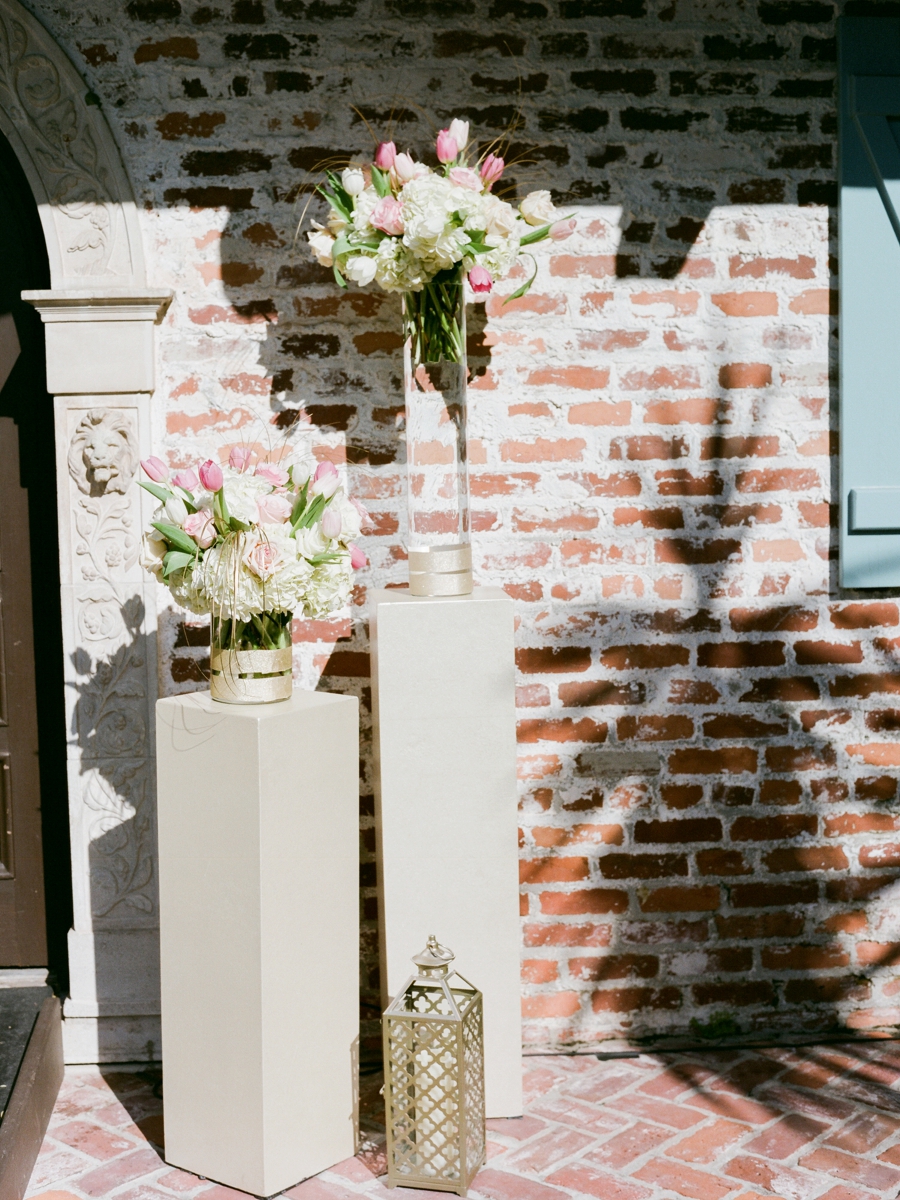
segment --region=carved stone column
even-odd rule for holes
[[[94,290],[33,292],[23,294],[40,312],[46,327],[48,387],[55,397],[62,601],[68,729],[68,775],[74,909],[74,925],[69,936],[70,994],[64,1005],[64,1043],[67,1062],[123,1061],[160,1058],[157,882],[156,878],[153,710],[157,692],[154,587],[137,562],[149,500],[134,484],[140,458],[150,452],[149,405],[154,386],[154,324],[161,320],[171,296],[145,291],[99,288]]]

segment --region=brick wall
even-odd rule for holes
[[[472,477],[477,574],[517,600],[525,1041],[536,1046],[650,1038],[884,1030],[900,1022],[894,961],[900,940],[891,904],[900,852],[897,794],[900,615],[892,598],[841,595],[834,564],[836,320],[834,4],[827,0],[410,0],[97,0],[86,6],[27,0],[77,62],[117,135],[142,209],[151,280],[178,293],[161,335],[162,380],[156,415],[157,450],[182,465],[233,441],[301,432],[319,455],[346,464],[352,488],[371,508],[376,526],[350,616],[296,628],[301,681],[359,693],[364,706],[362,833],[363,1003],[377,1002],[365,588],[404,582],[403,454],[398,300],[376,293],[340,292],[292,241],[309,176],[322,157],[371,151],[369,126],[419,148],[450,115],[466,115],[482,142],[510,129],[518,192],[545,185],[581,215],[578,236],[539,255],[539,280],[525,300],[470,309]],[[161,626],[164,689],[203,686],[203,633],[169,608]]]

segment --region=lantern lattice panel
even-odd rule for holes
[[[396,1172],[422,1179],[461,1180],[459,1133],[459,1088],[456,1072],[458,1023],[392,1021],[391,1026],[391,1064],[392,1129]]]

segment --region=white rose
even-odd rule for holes
[[[140,560],[141,567],[156,577],[158,581],[162,582],[163,561],[169,547],[159,534],[155,531],[144,533],[142,540],[142,550]]]
[[[465,149],[469,139],[469,122],[454,118],[451,122],[448,130],[450,137],[454,139],[460,153]]]
[[[327,227],[333,236],[337,237],[348,228],[348,221],[336,210],[332,209],[329,214],[327,221]],[[318,229],[323,228],[316,223],[314,223]]]
[[[313,255],[322,266],[329,267],[333,265],[332,251],[335,240],[328,232],[319,230],[307,233],[308,239]]]
[[[550,192],[545,190],[539,190],[528,194],[520,204],[520,212],[528,224],[535,226],[547,224],[553,221],[557,214],[551,198]]]
[[[376,263],[373,258],[365,256],[357,256],[347,259],[345,273],[351,281],[361,286],[366,286],[374,279],[376,271]]]
[[[309,559],[328,550],[331,540],[324,536],[319,523],[313,526],[296,530],[295,536],[298,552],[304,559]]]
[[[515,231],[517,218],[514,209],[507,203],[492,195],[488,195],[485,200],[486,234],[507,237]]]
[[[345,191],[351,196],[355,196],[361,193],[365,187],[365,178],[362,170],[356,167],[348,167],[342,172],[341,181]]]

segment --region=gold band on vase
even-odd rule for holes
[[[210,693],[213,699],[226,703],[269,703],[290,698],[292,691],[292,653],[290,648],[271,650],[222,650],[215,647],[211,653]]]
[[[410,594],[418,596],[458,596],[470,594],[473,589],[471,543],[457,543],[449,545],[410,549],[408,553],[409,580]]]

